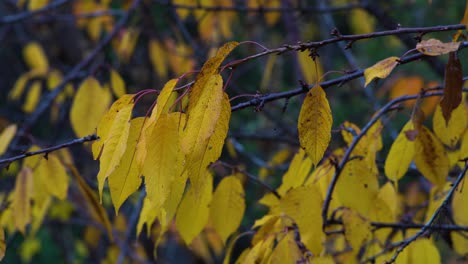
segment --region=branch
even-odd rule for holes
[[[46,158],[49,153],[60,149],[69,147],[75,145],[82,144],[86,142],[93,141],[94,141],[100,138],[97,135],[93,134],[88,136],[80,138],[54,146],[48,148],[44,148],[40,150],[28,152],[23,153],[23,154],[8,158],[2,159],[0,159],[0,165],[3,164],[9,164],[15,161],[23,159],[27,157],[28,157],[36,155],[45,154]]]
[[[201,10],[209,12],[238,12],[261,13],[268,13],[272,12],[287,13],[293,12],[304,13],[324,13],[344,11],[351,10],[351,9],[363,7],[363,4],[356,3],[326,8],[320,8],[307,6],[287,7],[259,7],[251,8],[247,6],[237,6],[239,5],[229,6],[203,5],[202,4],[198,5],[175,4],[170,1],[155,0],[155,2],[172,7],[175,9],[196,10]]]
[[[442,210],[444,210],[448,205],[453,195],[460,184],[464,178],[465,175],[468,170],[468,162],[466,162],[464,169],[460,172],[456,180],[445,198],[442,203],[433,214],[424,226],[415,234],[407,239],[403,240],[395,253],[391,259],[386,263],[393,263],[401,252],[411,243],[424,234],[426,231],[431,230],[431,227],[440,214]]]
[[[39,101],[41,102],[36,109],[31,115],[23,124],[10,146],[9,150],[14,149],[14,146],[19,145],[20,137],[26,134],[50,105],[59,94],[65,87],[67,83],[79,76],[81,71],[89,65],[95,58],[104,48],[117,34],[120,30],[126,23],[131,15],[135,10],[139,4],[140,4],[141,0],[134,0],[132,4],[128,10],[119,21],[115,26],[110,34],[109,34],[91,51],[87,57],[86,57],[64,76],[62,82],[43,98]]]
[[[8,15],[0,18],[0,26],[4,25],[9,24],[17,23],[34,16],[40,14],[48,12],[58,8],[70,1],[71,0],[58,0],[56,1],[51,3],[47,5],[42,8],[32,11],[26,11],[11,15]]]

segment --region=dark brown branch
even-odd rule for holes
[[[140,4],[141,0],[135,0],[132,4],[128,10],[114,27],[112,31],[100,42],[97,45],[85,58],[68,72],[64,77],[61,83],[52,91],[46,95],[41,99],[39,104],[36,109],[31,115],[24,123],[11,144],[9,149],[15,149],[15,146],[19,144],[20,141],[20,137],[24,136],[37,121],[42,114],[44,113],[54,100],[65,87],[67,83],[79,76],[82,70],[84,70],[96,57],[111,41],[117,34],[120,30],[125,25],[129,18],[131,14],[135,11],[136,7]]]
[[[75,145],[82,144],[86,142],[94,141],[98,139],[97,135],[93,134],[85,137],[80,138],[54,146],[48,148],[44,148],[36,151],[26,152],[20,155],[15,156],[10,158],[0,159],[0,164],[9,164],[15,161],[23,159],[31,156],[43,154],[45,155],[49,154],[49,153],[60,149],[69,147]]]
[[[447,208],[450,201],[451,201],[452,197],[460,184],[464,178],[465,175],[468,170],[468,162],[466,162],[464,169],[460,172],[456,180],[448,193],[442,203],[432,215],[430,219],[427,222],[417,233],[410,237],[402,241],[397,250],[391,259],[386,263],[393,263],[401,252],[411,243],[413,242],[421,236],[425,234],[426,232],[431,230],[431,227],[439,216],[442,211]]]
[[[9,24],[17,23],[29,18],[30,18],[36,15],[45,13],[51,11],[60,7],[64,5],[68,2],[70,2],[70,0],[58,0],[51,3],[44,7],[34,11],[27,11],[15,14],[5,16],[0,18],[0,26],[4,25]]]

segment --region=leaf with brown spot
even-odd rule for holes
[[[399,58],[395,56],[394,56],[387,58],[380,61],[368,68],[364,71],[365,82],[365,86],[366,86],[375,78],[380,78],[382,79],[387,77],[396,66],[398,63]]]
[[[422,53],[429,56],[436,56],[453,52],[457,51],[461,43],[462,42],[452,42],[444,43],[437,39],[430,39],[428,40],[424,40],[418,43],[416,47],[417,50]]]
[[[452,111],[461,103],[462,97],[463,76],[462,71],[462,66],[455,52],[449,53],[449,59],[445,69],[445,83],[444,94],[440,104],[444,118],[447,124],[450,118]]]

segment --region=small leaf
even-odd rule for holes
[[[41,181],[41,185],[49,194],[54,196],[63,201],[66,198],[69,184],[69,181],[67,173],[63,165],[59,159],[56,155],[51,153],[49,154],[47,159],[41,159],[40,163],[34,173],[35,180]]]
[[[407,131],[412,131],[414,128],[413,121],[409,120],[402,129],[393,143],[391,147],[384,166],[386,176],[395,183],[405,174],[408,169],[415,154],[415,147],[414,141],[409,140],[406,134]]]
[[[47,72],[47,71],[49,67],[47,59],[43,49],[42,48],[39,43],[35,42],[30,42],[24,47],[23,52],[23,56],[26,63],[30,68],[31,69],[36,69],[44,73]],[[30,2],[34,2],[36,1],[32,1]]]
[[[2,131],[0,135],[0,155],[3,155],[7,149],[11,141],[14,137],[16,133],[17,129],[17,125],[15,124],[11,124]]]
[[[429,56],[436,56],[453,52],[457,51],[461,43],[462,42],[454,42],[444,43],[437,39],[431,39],[427,40],[423,40],[417,44],[416,48],[419,52]]]
[[[387,77],[398,64],[399,57],[393,56],[380,61],[368,68],[364,71],[365,82],[365,86],[367,86],[374,78],[378,78],[382,79]]]
[[[315,166],[320,162],[331,139],[331,130],[333,121],[330,107],[324,91],[321,86],[314,86],[308,93],[304,101],[300,111],[298,123],[299,139],[302,149],[303,147],[312,161],[313,165]]]
[[[149,58],[152,64],[153,68],[156,72],[160,78],[165,79],[168,74],[168,69],[166,61],[167,57],[166,55],[166,51],[164,50],[162,44],[157,41],[153,39],[152,38],[149,42],[148,53],[149,51]],[[179,11],[179,9],[176,10]]]
[[[301,263],[302,258],[302,254],[298,246],[294,236],[294,232],[288,232],[279,242],[276,246],[271,255],[271,259],[267,262],[270,263],[280,264],[284,263]]]
[[[97,80],[92,77],[89,77],[82,82],[74,98],[70,112],[70,118],[73,130],[78,137],[83,137],[95,133],[96,129],[101,118],[107,110],[111,100],[111,96],[110,93],[102,88]]]
[[[24,112],[28,113],[32,113],[36,108],[36,107],[39,102],[41,95],[41,86],[42,86],[40,81],[34,81],[29,89],[28,93],[27,93],[25,102],[22,108]]]
[[[217,187],[214,193],[210,209],[210,218],[212,221],[214,227],[225,245],[226,239],[239,227],[245,210],[244,190],[240,181],[236,176],[228,176],[221,181]]]
[[[418,130],[418,134],[415,143],[415,153],[418,153],[415,156],[415,163],[417,167],[421,172],[431,183],[435,185],[439,188],[443,188],[445,184],[448,175],[449,169],[449,161],[444,148],[442,144],[435,136],[430,130],[423,126]]]
[[[26,232],[26,227],[31,221],[31,201],[33,193],[33,178],[32,171],[28,166],[23,167],[17,176],[15,186],[13,200],[12,202],[13,214],[15,221],[15,227],[24,235]]]
[[[461,103],[462,97],[463,78],[462,67],[456,53],[450,53],[448,62],[445,68],[444,93],[443,97],[440,103],[442,110],[443,116],[447,124],[449,122],[452,111]]]
[[[125,83],[119,73],[117,72],[113,69],[111,69],[110,72],[110,78],[111,88],[115,95],[119,98],[123,96],[126,92],[126,88]]]
[[[176,220],[176,225],[179,232],[186,244],[190,244],[195,237],[200,233],[208,221],[209,211],[209,207],[212,197],[212,175],[207,171],[203,176],[203,181],[200,181],[195,184],[190,186],[187,192],[180,203],[177,213]]]

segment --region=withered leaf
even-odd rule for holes
[[[461,103],[462,97],[462,90],[463,82],[462,67],[457,55],[454,51],[449,54],[449,59],[445,69],[445,79],[444,94],[442,99],[440,103],[442,110],[443,116],[447,124],[450,118],[452,111]]]

